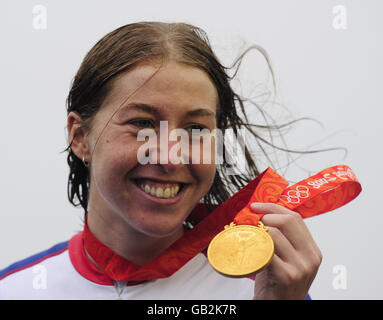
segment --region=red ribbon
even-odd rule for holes
[[[254,202],[271,202],[283,206],[300,214],[302,218],[306,218],[328,212],[346,204],[355,198],[361,191],[361,186],[353,172],[348,166],[343,165],[339,165],[323,170],[315,175],[287,188],[288,182],[271,169],[266,170],[265,175],[261,182],[257,187],[246,206],[235,216],[234,222],[239,225],[244,224],[257,225],[263,214],[254,214],[250,209],[250,204]]]
[[[97,264],[111,279],[119,281],[143,281],[169,277],[199,253],[207,248],[213,237],[225,228],[223,227],[233,221],[238,225],[243,224],[257,225],[263,215],[253,213],[250,209],[251,202],[270,202],[275,203],[297,212],[304,218],[321,214],[335,209],[346,204],[358,196],[361,191],[361,186],[351,169],[344,165],[339,165],[324,170],[315,175],[287,188],[288,182],[270,168],[266,170],[256,178],[209,214],[203,204],[198,204],[188,218],[199,221],[195,227],[187,232],[162,253],[146,265],[142,267],[137,266],[119,255],[99,241],[90,231],[85,223],[83,235],[84,243],[87,251]]]

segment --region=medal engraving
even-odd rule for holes
[[[209,245],[207,254],[209,262],[216,271],[226,276],[233,277],[244,277],[253,275],[265,268],[270,262],[274,253],[274,246],[273,241],[263,224],[259,222],[258,226],[244,225],[237,226],[233,223],[228,226],[213,239]]]

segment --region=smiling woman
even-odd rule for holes
[[[88,54],[78,72],[68,98],[68,113],[75,110],[82,116],[84,130],[90,131],[93,119],[92,110],[98,110],[107,97],[115,96],[115,92],[120,92],[120,100],[116,101],[114,113],[122,118],[126,114],[125,110],[130,107],[125,102],[131,103],[130,94],[134,95],[134,90],[144,90],[146,82],[150,82],[156,71],[169,62],[177,62],[189,70],[194,67],[195,71],[210,79],[208,88],[213,89],[216,93],[216,108],[206,108],[216,114],[216,126],[221,129],[232,128],[239,129],[240,126],[246,126],[252,132],[251,126],[238,116],[235,106],[237,101],[244,113],[242,101],[232,90],[229,83],[230,79],[226,72],[226,68],[220,64],[210,47],[208,39],[204,32],[196,27],[181,23],[169,24],[144,22],[125,26],[114,31],[100,40]],[[259,173],[250,155],[246,153],[250,171],[246,175],[227,177],[221,174],[221,169],[217,167],[214,184],[211,189],[204,197],[204,203],[211,209],[213,204],[222,203],[235,191],[242,187]],[[69,181],[68,190],[70,201],[76,205],[73,200],[78,199],[82,207],[87,211],[88,187],[87,171],[82,171],[81,157],[76,157],[69,148],[68,161],[77,164],[71,167],[81,171],[80,175],[86,175],[81,179],[77,179],[78,175],[72,169],[73,179]],[[119,81],[123,73],[136,68],[138,64],[145,67],[145,73],[137,74],[135,81],[140,84],[129,92],[124,91],[124,80]],[[198,104],[195,100],[185,100],[186,105],[195,109]],[[146,107],[145,111],[153,116],[156,109]],[[205,110],[203,96],[199,102]],[[115,88],[113,93],[106,94],[111,88]],[[110,122],[115,114],[109,114]],[[164,89],[169,90],[164,82]],[[141,109],[145,108],[141,102]],[[192,86],[188,89],[194,90]]]
[[[3,273],[2,287],[6,289],[1,294],[8,298],[54,298],[84,299],[121,297],[131,299],[184,299],[305,298],[319,266],[322,255],[301,219],[289,209],[269,206],[262,209],[266,215],[264,221],[275,241],[275,256],[268,268],[254,280],[249,278],[230,279],[216,273],[208,263],[203,252],[198,252],[170,276],[164,276],[168,267],[176,263],[178,257],[190,252],[203,235],[195,235],[191,240],[186,227],[197,212],[208,215],[214,206],[225,201],[236,191],[256,177],[259,173],[249,152],[245,150],[248,171],[239,175],[225,176],[224,168],[228,163],[225,156],[221,165],[214,161],[215,141],[213,137],[208,151],[212,160],[208,163],[168,161],[174,154],[172,147],[178,142],[166,134],[159,137],[160,143],[148,152],[159,159],[158,163],[141,163],[137,155],[140,147],[145,143],[139,136],[140,130],[149,129],[157,133],[165,122],[169,131],[182,130],[189,136],[193,129],[222,130],[233,130],[235,134],[244,127],[257,138],[247,119],[243,101],[231,88],[227,68],[221,65],[211,48],[206,34],[197,27],[182,23],[141,22],[123,26],[106,35],[87,54],[74,79],[67,101],[67,125],[70,144],[67,150],[69,167],[68,196],[71,203],[84,209],[85,215],[84,230],[62,246]],[[44,264],[50,279],[46,290],[40,291],[26,289],[24,283],[31,283],[29,267],[36,264]],[[176,242],[179,248],[162,258],[162,254]],[[300,240],[303,245],[296,250],[293,243]],[[109,290],[111,285],[116,286],[116,292]],[[234,66],[240,63],[242,55]]]
[[[196,68],[178,63],[170,62],[160,67],[147,64],[139,65],[120,76],[107,96],[93,120],[92,129],[88,134],[81,134],[78,130],[82,123],[80,116],[74,112],[68,114],[68,130],[72,141],[71,148],[78,158],[86,157],[90,164],[90,184],[87,222],[90,228],[102,242],[107,243],[119,254],[140,265],[147,263],[182,235],[184,221],[201,198],[208,192],[213,182],[215,173],[215,165],[176,165],[170,161],[160,161],[160,165],[140,165],[137,159],[137,152],[142,142],[138,141],[137,134],[144,120],[157,129],[161,120],[167,122],[169,129],[187,128],[193,123],[198,123],[212,130],[216,127],[215,111],[217,103],[217,94],[214,86],[206,73]],[[124,115],[115,112],[127,95],[136,106],[124,110]],[[181,190],[176,196],[163,198],[164,191],[172,188]],[[211,117],[202,116],[196,111],[201,110],[201,106],[209,110]],[[143,192],[141,185],[154,191],[149,193]],[[166,150],[159,150],[159,160]],[[169,141],[169,150],[174,142]],[[108,121],[114,112],[116,116]],[[144,82],[149,76],[151,81]],[[133,248],[130,243],[137,243]],[[132,253],[136,259],[131,259]],[[137,107],[138,102],[142,107]]]

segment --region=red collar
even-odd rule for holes
[[[83,236],[83,232],[80,232],[72,237],[69,242],[68,246],[69,256],[72,264],[78,273],[82,276],[88,280],[101,285],[114,285],[113,280],[103,272],[98,269],[88,258],[85,253],[84,248]]]
[[[111,285],[114,281],[127,281],[133,285],[145,281],[168,277],[178,270],[196,255],[206,249],[214,236],[224,229],[224,226],[236,219],[237,224],[249,218],[249,210],[245,210],[250,202],[272,202],[280,204],[300,213],[303,218],[326,212],[341,206],[355,198],[361,192],[361,187],[351,170],[345,166],[336,166],[325,170],[286,189],[288,182],[270,168],[266,170],[256,178],[209,214],[203,204],[198,204],[190,215],[191,219],[199,221],[194,228],[185,232],[183,236],[147,265],[140,267],[122,257],[106,246],[93,235],[88,228],[85,221],[83,232],[73,237],[69,244],[69,252],[71,260],[77,271],[89,280],[101,284]],[[298,190],[302,185],[306,186],[312,194],[299,203],[294,204],[286,202],[286,197],[293,197],[292,192]],[[318,188],[312,182],[332,174],[333,179]],[[103,271],[98,270],[85,254],[84,244],[88,253]],[[338,197],[329,201],[328,196],[335,193],[346,194],[346,197]],[[339,174],[349,169],[350,174]],[[242,215],[237,215],[240,211]]]

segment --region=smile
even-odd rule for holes
[[[145,180],[138,181],[138,186],[148,194],[158,198],[171,198],[177,195],[181,187],[181,183],[160,183],[145,179]]]
[[[164,199],[176,197],[182,189],[184,185],[183,183],[175,182],[162,182],[149,179],[135,179],[135,184],[142,190],[147,194],[157,198],[166,198]]]

